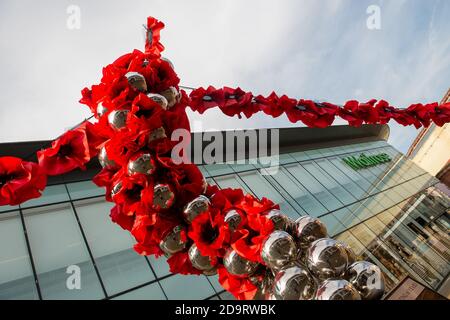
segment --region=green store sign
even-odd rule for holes
[[[389,155],[385,153],[380,153],[382,154],[366,156],[365,154],[361,154],[358,158],[354,156],[347,157],[342,159],[345,163],[355,170],[366,168],[377,165],[387,162],[391,161],[391,159]]]

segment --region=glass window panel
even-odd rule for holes
[[[27,201],[21,204],[21,208],[26,208],[40,205],[56,203],[57,202],[68,201],[69,199],[66,189],[64,185],[55,185],[53,186],[47,186],[43,192],[41,197]]]
[[[220,163],[222,164],[216,164],[204,165],[203,168],[208,172],[210,176],[214,176],[221,175],[229,174],[233,173],[233,171],[231,167],[227,164],[226,164]]]
[[[166,298],[158,283],[155,283],[148,285],[119,296],[118,296],[112,300],[166,300]]]
[[[11,299],[18,300],[37,300],[38,296],[27,248],[22,225],[18,211],[14,212],[0,214],[0,300],[7,300]]]
[[[0,206],[0,212],[10,211],[19,209],[19,206],[15,206],[3,205],[5,206]]]
[[[355,236],[348,231],[347,231],[340,234],[335,238],[338,240],[344,242],[349,245],[354,252],[358,257],[361,256],[361,255],[366,248],[365,247]]]
[[[334,195],[342,204],[347,205],[356,201],[356,198],[354,197],[346,190],[327,174],[318,166],[313,162],[306,162],[301,165],[313,175],[332,195]]]
[[[318,200],[330,211],[334,210],[343,206],[341,202],[340,202],[329,192],[304,168],[299,165],[288,165],[284,167],[296,178],[297,182],[298,181]]]
[[[26,225],[42,295],[44,299],[98,299],[104,297],[99,280],[96,274],[71,207],[69,204],[61,204],[25,210],[23,210]],[[68,267],[76,264],[80,269],[81,289],[69,289],[66,284],[67,280],[70,275],[66,273]]]
[[[355,237],[364,245],[366,246],[366,247],[370,245],[370,243],[376,239],[376,234],[374,234],[371,230],[367,228],[367,226],[363,224],[359,224],[350,230]]]
[[[360,222],[362,221],[357,217],[346,207],[341,209],[340,209],[332,213],[341,223],[347,230],[349,228]]]
[[[69,191],[72,200],[73,200],[90,197],[103,195],[106,193],[105,192],[104,188],[100,188],[94,184],[91,180],[87,180],[89,181],[84,181],[75,183],[71,183],[67,184],[67,187]]]
[[[285,168],[280,167],[277,173],[273,175],[269,175],[265,176],[273,185],[278,185],[288,193],[301,207],[308,214],[315,217],[326,213],[329,211],[319,202],[297,181],[293,177],[289,175]],[[304,213],[302,209],[302,214]]]
[[[98,269],[108,294],[112,295],[153,280],[154,276],[145,257],[138,254],[133,250],[134,242],[129,232],[124,230],[118,225],[112,222],[109,214],[113,204],[97,198],[95,199],[76,201],[75,206],[77,212],[96,263]]]
[[[219,187],[222,189],[228,188],[241,189],[245,191],[245,193],[253,194],[251,190],[241,181],[238,176],[234,174],[232,175],[228,175],[216,177],[214,179]]]
[[[200,299],[204,299],[216,293],[213,288],[208,281],[205,276],[189,275],[184,275],[176,274],[160,281],[160,283],[164,290],[169,300],[173,300],[188,299],[193,300]]]
[[[327,229],[329,235],[332,237],[337,234],[345,230],[346,229],[338,220],[338,219],[331,214],[327,214],[327,215],[321,217],[320,219],[325,225]]]
[[[355,199],[359,199],[365,195],[365,191],[361,188],[348,177],[329,162],[324,159],[314,161],[323,170],[331,177],[335,180],[338,181],[341,186],[347,191],[353,195],[352,199],[357,200]]]
[[[249,187],[258,198],[267,197],[269,196],[272,201],[280,205],[280,208],[285,214],[294,219],[299,217],[300,215],[298,212],[302,209],[298,207],[298,204],[294,209],[294,201],[287,201],[279,191],[284,192],[281,190],[277,190],[258,172],[255,171],[251,172],[247,172],[238,174],[242,179]]]
[[[170,271],[169,264],[167,263],[167,259],[165,256],[161,256],[157,258],[153,255],[147,257],[149,260],[152,266],[157,277],[158,278],[160,278],[168,275],[171,274]]]
[[[218,275],[213,275],[215,276],[209,276],[207,277],[214,289],[217,293],[222,292],[224,289],[220,284],[218,280]]]
[[[293,152],[295,153],[290,153],[291,156],[297,161],[303,161],[308,160],[310,159],[306,153],[304,152]]]

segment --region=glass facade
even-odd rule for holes
[[[391,289],[408,274],[433,289],[438,289],[450,272],[450,218],[448,212],[450,200],[434,186],[440,182],[410,161],[383,140],[282,154],[278,170],[267,176],[268,169],[257,165],[220,164],[200,166],[208,182],[223,188],[240,188],[259,197],[267,197],[280,204],[282,211],[294,219],[306,214],[320,218],[327,226],[331,236],[347,242],[359,256],[380,266],[386,275],[387,289]],[[230,295],[221,288],[216,277],[171,275],[164,257],[159,258],[138,256],[133,250],[133,237],[110,221],[109,212],[112,205],[104,200],[103,189],[98,188],[90,181],[48,186],[42,197],[14,207],[0,207],[0,299],[231,299]],[[366,156],[387,153],[393,161],[358,170],[353,169],[341,159],[353,155],[357,158],[363,152]],[[74,265],[82,280],[79,289],[69,289]]]

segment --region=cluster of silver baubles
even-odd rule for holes
[[[263,264],[247,260],[231,248],[227,250],[222,263],[229,273],[239,278],[249,278],[258,288],[255,298],[260,299],[293,300],[341,300],[380,299],[384,293],[384,276],[379,267],[367,261],[357,261],[354,253],[348,245],[340,241],[328,238],[326,227],[320,220],[307,216],[300,217],[295,223],[275,208],[266,213],[273,223],[275,230],[264,240],[261,255]],[[159,245],[168,256],[172,254],[186,249],[187,243],[182,241],[180,236],[183,226],[176,226]],[[216,270],[211,264],[210,257],[202,256],[194,243],[188,248],[188,256],[193,266],[207,275],[215,274]],[[201,195],[186,205],[183,211],[183,217],[188,224],[198,215],[208,210],[210,205],[209,199]],[[231,230],[235,230],[241,222],[241,217],[235,209],[231,209],[225,215],[225,219]],[[261,274],[263,268],[264,278],[257,280],[256,273]]]
[[[223,264],[229,273],[239,278],[247,278],[252,279],[256,273],[261,274],[261,269],[265,269],[263,281],[255,279],[254,283],[258,288],[255,299],[296,300],[341,300],[380,299],[384,293],[385,288],[383,274],[379,267],[367,261],[357,261],[354,253],[348,245],[340,241],[328,238],[326,227],[320,220],[307,216],[300,217],[297,221],[293,222],[278,210],[274,209],[266,213],[273,223],[275,230],[264,240],[261,255],[263,264],[250,261],[241,256],[232,248],[228,249],[223,259]],[[201,195],[184,207],[183,215],[187,223],[191,222],[197,215],[208,210],[210,203],[207,197]],[[161,248],[169,255],[185,249],[187,244],[182,242],[179,233],[183,228],[179,226],[161,242]],[[201,270],[208,275],[214,274],[215,270],[211,264],[209,257],[202,256],[194,243],[189,249],[189,258],[195,268]],[[225,214],[225,219],[231,230],[236,229],[241,219],[239,214],[236,210],[232,209]]]

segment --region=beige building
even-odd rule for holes
[[[407,156],[417,164],[435,176],[445,184],[450,189],[450,124],[446,123],[443,127],[439,127],[434,124],[431,125],[427,128],[422,129],[412,144],[407,153]],[[442,103],[450,101],[450,89],[449,89],[441,102]]]

